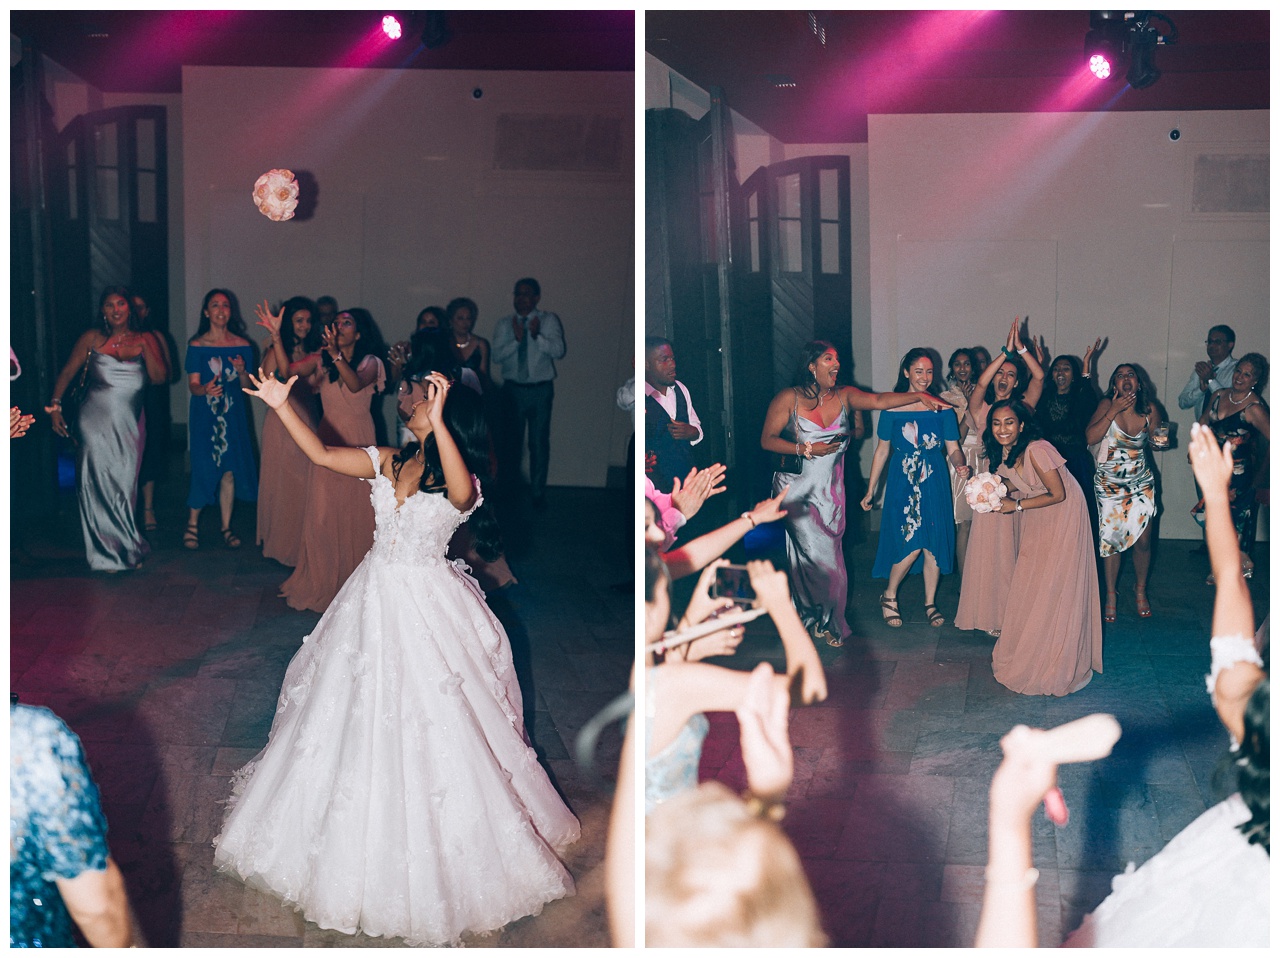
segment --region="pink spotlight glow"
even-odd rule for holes
[[[1111,73],[1111,65],[1107,58],[1101,54],[1095,54],[1090,57],[1089,63],[1089,67],[1094,76],[1100,79],[1107,79]]]
[[[391,15],[387,15],[382,18],[382,29],[388,38],[394,40],[399,39],[402,35],[402,30],[401,25],[397,18]]]

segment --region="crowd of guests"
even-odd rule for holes
[[[885,476],[885,511],[872,575],[890,583],[879,601],[886,626],[902,626],[897,589],[912,571],[924,575],[925,621],[939,627],[946,622],[934,603],[938,578],[964,557],[958,626],[994,634],[993,671],[1000,682],[1023,694],[1069,695],[1101,670],[1102,622],[1114,621],[1120,556],[1134,554],[1136,613],[1152,614],[1146,592],[1155,497],[1149,448],[1167,448],[1165,420],[1140,367],[1120,363],[1100,396],[1092,389],[1090,369],[1105,343],[1099,338],[1081,358],[1049,356],[1014,323],[994,364],[973,348],[954,351],[945,385],[934,380],[934,352],[915,348],[903,356],[894,392],[874,395],[838,383],[839,355],[829,343],[811,343],[792,387],[776,395],[767,413],[761,443],[774,462],[774,495],[725,525],[686,543],[678,540],[686,522],[725,487],[722,465],[663,475],[664,440],[678,438],[692,400],[672,403],[647,454],[645,515],[646,564],[644,724],[627,743],[644,751],[646,944],[665,946],[821,946],[826,940],[807,878],[779,823],[794,761],[786,732],[789,710],[822,701],[827,690],[818,644],[840,645],[848,632],[845,613],[843,452],[863,431],[862,410],[880,409],[866,510]],[[1065,942],[1075,946],[1261,946],[1268,941],[1269,791],[1269,652],[1265,629],[1253,630],[1249,520],[1265,497],[1266,403],[1256,394],[1265,380],[1266,358],[1250,352],[1220,385],[1208,385],[1187,453],[1199,486],[1216,597],[1208,690],[1232,741],[1240,792],[1208,811],[1135,873],[1117,879],[1113,892]],[[1005,757],[990,786],[989,865],[977,947],[1037,945],[1031,817],[1041,803],[1056,826],[1067,826],[1067,809],[1055,782],[1058,764],[1103,758],[1123,731],[1111,716],[1093,716],[1050,731],[1017,727],[1000,741]],[[709,711],[737,714],[746,792],[697,779]],[[771,618],[785,654],[785,669],[734,670],[702,660],[736,653],[747,622],[763,613]],[[765,560],[730,568],[720,556],[762,523],[784,522],[791,581]],[[649,340],[645,391],[667,399],[677,385],[669,342]],[[702,572],[684,611],[672,610],[670,581]],[[1004,495],[983,497],[965,493],[970,480],[1003,482]],[[749,602],[720,587],[729,571],[750,581]]]
[[[985,631],[994,638],[993,672],[1004,685],[1023,694],[1066,695],[1083,687],[1102,666],[1102,626],[1117,621],[1123,555],[1133,558],[1133,608],[1141,619],[1153,615],[1148,589],[1157,504],[1157,474],[1151,451],[1169,448],[1169,425],[1144,371],[1134,363],[1117,364],[1101,394],[1094,386],[1093,368],[1105,343],[1098,337],[1081,357],[1053,357],[1014,320],[993,363],[981,347],[954,349],[944,378],[937,351],[919,346],[903,355],[893,391],[873,394],[839,382],[840,358],[834,345],[818,340],[807,345],[791,386],[777,393],[766,412],[760,442],[773,470],[773,493],[790,490],[782,501],[792,596],[812,639],[839,648],[851,633],[846,614],[848,583],[842,544],[847,514],[844,454],[867,430],[863,415],[879,409],[868,487],[860,507],[871,511],[883,484],[883,513],[871,577],[886,580],[877,610],[888,628],[905,623],[899,592],[911,574],[923,579],[922,617],[934,628],[946,625],[947,615],[936,603],[940,577],[959,570],[961,577],[956,628]],[[1223,372],[1235,338],[1229,327],[1215,326],[1208,341],[1211,363],[1198,368],[1189,387],[1202,382],[1200,422],[1231,445],[1236,459],[1230,502],[1248,578],[1259,503],[1266,501],[1269,415],[1259,393],[1266,380],[1267,360],[1250,352]],[[670,494],[692,461],[690,450],[701,434],[687,390],[675,377],[674,358],[667,340],[650,339],[646,345],[646,393],[663,414],[646,422],[648,493]],[[1047,580],[1058,584],[1052,591],[1036,587]]]
[[[374,524],[367,489],[362,482],[311,467],[270,410],[257,445],[243,391],[258,368],[282,381],[298,377],[289,405],[325,442],[351,446],[372,445],[383,430],[374,403],[376,394],[390,393],[403,408],[412,386],[433,371],[442,372],[478,393],[492,436],[488,474],[501,474],[503,489],[513,494],[523,486],[521,459],[525,430],[529,432],[529,488],[535,508],[545,503],[554,361],[564,355],[564,334],[557,315],[537,309],[541,287],[527,277],[515,285],[513,313],[497,322],[493,344],[475,332],[479,310],[474,300],[465,296],[419,311],[411,334],[388,348],[371,313],[359,307],[340,309],[334,297],[293,296],[273,307],[265,302],[254,309],[265,339],[254,341],[233,292],[215,287],[203,297],[197,332],[186,344],[184,365],[189,391],[190,482],[182,546],[192,551],[202,548],[201,516],[206,506],[217,506],[219,545],[232,550],[243,545],[233,525],[236,502],[256,504],[256,542],[267,556],[293,569],[280,594],[292,607],[323,611],[372,544]],[[149,325],[148,303],[121,286],[103,291],[95,324],[78,338],[45,407],[55,432],[76,442],[78,498],[87,559],[92,570],[111,573],[140,568],[159,529],[154,504],[155,480],[164,474],[169,448],[166,408],[168,386],[180,375],[166,333]],[[461,555],[479,562],[481,582],[492,589],[516,582],[504,560],[479,558],[464,531],[458,545]],[[22,435],[32,422],[15,410],[10,435]],[[397,439],[407,440],[406,409],[399,408]],[[505,381],[495,382],[490,363],[501,363]]]

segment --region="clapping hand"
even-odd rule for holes
[[[284,317],[284,308],[282,304],[279,312],[273,315],[270,311],[268,302],[264,300],[261,304],[255,305],[255,312],[258,318],[256,325],[261,326],[268,330],[273,341],[278,337]]]
[[[278,409],[287,402],[288,395],[294,383],[298,378],[296,374],[289,378],[287,382],[282,383],[273,376],[267,375],[264,370],[260,367],[256,378],[250,373],[250,380],[253,388],[245,388],[244,392],[262,399],[270,408]]]
[[[246,373],[244,357],[236,355],[231,358],[232,367],[238,375],[242,376]]]
[[[667,429],[671,438],[681,441],[686,441],[696,439],[699,434],[699,430],[695,427],[688,423],[676,421],[672,421],[667,424]]]
[[[702,470],[692,468],[682,484],[677,476],[673,481],[673,487],[670,495],[673,505],[687,520],[695,515],[708,498],[725,491],[725,486],[721,484],[727,468],[721,464],[717,463]]]
[[[25,434],[34,422],[34,415],[23,415],[19,407],[15,406],[11,408],[11,439],[19,438]]]

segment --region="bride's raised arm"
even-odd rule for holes
[[[243,392],[260,398],[275,411],[292,438],[312,462],[338,473],[356,478],[371,479],[376,476],[371,460],[363,449],[350,447],[330,447],[324,444],[309,427],[300,419],[287,400],[291,388],[298,377],[294,374],[286,383],[282,383],[259,368],[257,376],[249,375],[253,388],[245,388]]]
[[[444,472],[447,498],[460,511],[466,512],[474,503],[476,498],[474,483],[462,455],[444,421],[444,407],[450,385],[448,378],[437,372],[433,372],[425,379],[429,418],[436,440],[441,466]]]

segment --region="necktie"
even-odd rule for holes
[[[521,320],[525,332],[519,341],[517,357],[518,362],[517,371],[517,381],[527,382],[529,378],[528,357],[528,343],[529,337],[528,316]]]

